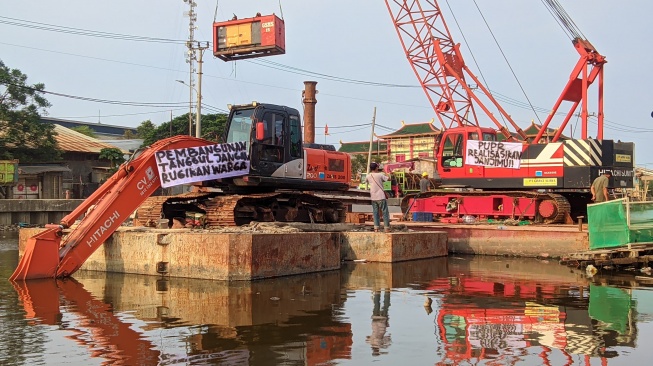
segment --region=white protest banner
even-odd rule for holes
[[[169,150],[157,151],[155,155],[162,187],[167,188],[172,186],[215,179],[245,175],[249,173],[250,165],[247,149],[246,142],[227,143]]]
[[[477,165],[489,167],[499,167],[516,169],[520,169],[521,156],[523,145],[522,143],[489,141],[468,140],[467,144],[466,165]]]

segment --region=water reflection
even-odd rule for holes
[[[218,362],[260,364],[277,364],[302,360],[314,365],[339,358],[349,358],[352,334],[350,324],[339,321],[339,310],[344,300],[340,293],[340,272],[331,272],[264,281],[233,283],[179,279],[159,280],[149,277],[91,273],[84,273],[77,277],[84,286],[114,305],[114,311],[132,312],[133,316],[147,323],[143,328],[146,333],[166,330],[162,334],[175,334],[172,344],[166,344],[165,349],[179,349],[161,355],[161,364],[181,364],[191,362]]]
[[[432,281],[427,290],[441,295],[436,318],[437,334],[444,347],[443,360],[458,364],[464,360],[473,363],[485,360],[491,360],[505,364],[523,360],[534,348],[541,350],[537,355],[543,365],[551,364],[552,360],[562,356],[566,366],[574,363],[572,355],[582,355],[584,360],[594,357],[600,358],[603,363],[619,354],[609,348],[620,346],[634,347],[637,330],[632,318],[633,313],[629,293],[621,288],[594,285],[581,273],[561,266],[537,265],[531,261],[506,261],[485,257],[468,260],[450,260],[449,278]]]
[[[31,364],[52,353],[64,355],[75,345],[86,351],[86,359],[108,364],[178,365],[195,364],[273,365],[366,364],[379,361],[383,364],[541,364],[570,365],[609,364],[613,359],[638,361],[648,350],[636,343],[642,327],[653,333],[653,292],[647,290],[647,284],[634,276],[598,276],[588,279],[584,273],[543,261],[489,257],[452,257],[392,264],[380,263],[347,263],[338,271],[251,282],[233,283],[85,272],[77,272],[75,280],[55,281],[31,281],[1,295],[19,297],[24,323],[13,321],[18,333],[27,338],[37,333],[42,344],[35,356],[23,347],[21,357],[12,358],[15,364]],[[55,333],[63,334],[70,344],[56,350],[47,342]],[[1,302],[0,315],[19,313],[17,309]],[[14,345],[0,345],[0,350],[19,346]]]
[[[390,306],[390,289],[383,290],[375,290],[373,294],[373,300],[374,306],[371,317],[372,321],[372,334],[366,338],[372,349],[372,355],[376,356],[386,352],[382,350],[387,349],[391,343],[391,336],[386,334],[389,323],[388,311]],[[381,298],[383,298],[383,303],[381,306]]]

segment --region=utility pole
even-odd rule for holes
[[[197,95],[196,122],[196,130],[195,137],[201,138],[201,116],[202,94],[202,74],[203,56],[204,52],[209,46],[208,41],[203,45],[199,42],[197,42],[196,48],[199,52],[198,69],[198,80]]]
[[[376,111],[376,107],[374,107],[372,122],[371,127],[371,132],[369,148],[368,152],[367,169],[366,171],[368,175],[370,172],[371,157],[372,153],[373,143],[374,134],[375,126]]]
[[[188,3],[191,9],[183,15],[187,15],[189,18],[189,37],[186,43],[188,49],[186,61],[189,65],[189,84],[190,88],[189,93],[189,124],[188,135],[192,136],[192,110],[194,86],[194,71],[195,73],[194,64],[195,59],[194,40],[194,31],[196,27],[195,22],[197,18],[195,11],[196,3],[192,0],[184,0],[184,2]]]

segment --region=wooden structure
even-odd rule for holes
[[[585,268],[591,265],[597,268],[605,268],[618,269],[622,267],[627,267],[631,266],[640,267],[649,267],[649,262],[653,262],[653,243],[642,243],[635,245],[630,245],[623,247],[608,249],[593,250],[574,253],[561,259],[559,263],[572,267]]]

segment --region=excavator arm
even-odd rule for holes
[[[10,280],[23,280],[39,278],[59,278],[69,276],[79,269],[98,247],[104,243],[141,203],[161,186],[158,174],[155,156],[156,151],[210,145],[215,143],[203,139],[186,136],[174,136],[157,142],[141,152],[139,156],[123,164],[113,176],[71,213],[62,219],[60,225],[46,225],[47,230],[29,239],[23,257]],[[69,227],[84,214],[80,223],[70,231],[62,242],[63,230]]]

